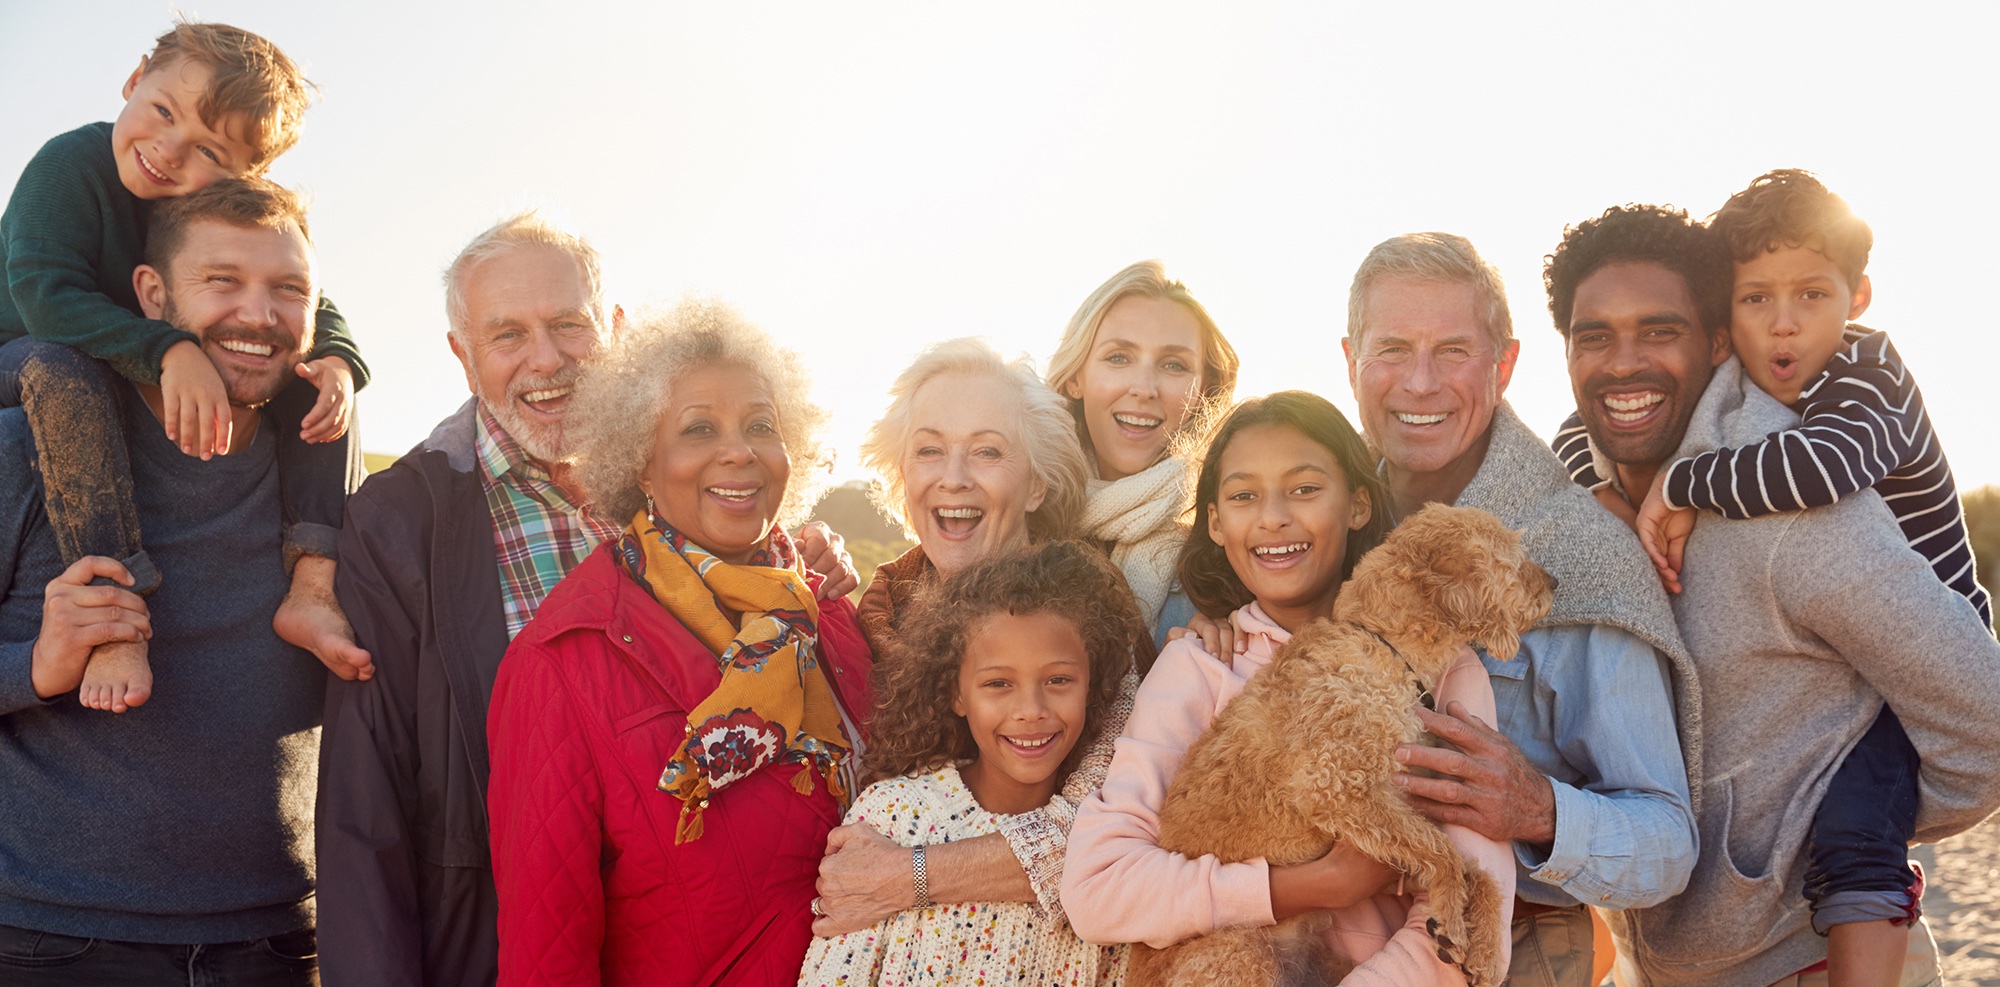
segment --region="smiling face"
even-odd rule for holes
[[[1816,381],[1833,355],[1841,348],[1845,325],[1865,312],[1870,300],[1870,286],[1864,274],[1857,285],[1849,285],[1837,264],[1818,251],[1805,247],[1781,247],[1736,264],[1730,337],[1747,373],[1758,386],[1787,405],[1796,404],[1802,391]]]
[[[1411,478],[1428,478],[1461,489],[1477,470],[1493,415],[1510,378],[1518,348],[1517,340],[1498,345],[1484,323],[1476,287],[1469,283],[1444,283],[1388,278],[1367,289],[1361,337],[1342,341],[1365,434],[1390,465],[1391,486],[1400,493]]]
[[[145,59],[126,82],[122,95],[128,102],[113,124],[112,143],[121,184],[139,199],[158,199],[187,194],[222,179],[250,175],[255,152],[251,146],[233,135],[226,120],[219,131],[204,123],[196,109],[208,90],[213,70],[196,59],[183,57],[148,73]]]
[[[744,564],[766,541],[784,499],[790,464],[770,387],[754,369],[738,365],[710,365],[686,370],[671,383],[669,400],[656,425],[651,457],[639,480],[640,489],[654,500],[656,515],[698,545],[730,564]]]
[[[1112,481],[1146,470],[1163,456],[1174,433],[1197,406],[1202,386],[1201,327],[1192,312],[1176,302],[1128,294],[1106,310],[1083,368],[1061,388],[1066,396],[1080,401],[1099,477]]]
[[[1089,695],[1089,656],[1079,629],[1062,617],[1047,612],[1019,615],[1000,613],[983,618],[969,636],[951,710],[965,719],[980,756],[961,770],[961,776],[981,806],[995,813],[1021,813],[1045,805],[1061,781],[1061,769],[1085,729]]]
[[[241,226],[211,218],[190,221],[175,252],[162,270],[143,265],[135,271],[135,287],[145,314],[195,334],[223,381],[232,406],[252,409],[267,403],[295,378],[294,367],[312,345],[316,302],[311,245],[296,225],[286,222],[283,227]]]
[[[1206,506],[1209,537],[1222,548],[1232,569],[1269,617],[1290,631],[1313,618],[1330,613],[1340,586],[1348,534],[1366,525],[1373,509],[1366,491],[1351,491],[1333,452],[1288,424],[1249,425],[1233,436],[1219,458],[1217,499]]]
[[[1666,460],[1680,445],[1688,423],[1714,369],[1729,355],[1727,336],[1706,331],[1684,277],[1658,263],[1635,261],[1606,264],[1577,282],[1566,346],[1568,366],[1579,414],[1599,450],[1620,466],[1650,471]]]
[[[483,260],[464,275],[463,287],[467,319],[462,331],[449,336],[451,348],[461,361],[470,387],[515,441],[533,458],[548,464],[564,458],[567,448],[563,430],[570,394],[584,370],[583,364],[605,340],[582,270],[571,255],[553,248],[523,247]]]
[[[1016,386],[996,376],[950,373],[927,380],[911,397],[910,428],[901,459],[906,513],[926,556],[947,577],[977,561],[1028,544],[1028,515],[1042,504],[1047,488],[1031,471],[1020,427],[1025,410]]]

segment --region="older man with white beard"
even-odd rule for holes
[[[593,515],[567,479],[564,422],[569,394],[590,359],[623,319],[603,302],[599,256],[586,242],[524,212],[476,236],[445,273],[450,344],[474,397],[391,468],[370,478],[351,500],[341,536],[338,596],[375,663],[370,680],[328,681],[317,826],[323,982],[338,985],[484,985],[497,977],[497,907],[488,849],[486,710],[501,657],[551,589],[604,540],[616,540],[623,520]],[[822,586],[824,596],[848,592],[857,582],[822,528],[801,541],[809,562],[837,574]]]

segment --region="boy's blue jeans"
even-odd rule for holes
[[[1914,919],[1919,912],[1910,892],[1916,881],[1908,860],[1908,844],[1914,832],[1920,759],[1892,710],[1885,705],[1874,723],[1840,765],[1817,812],[1809,842],[1804,891],[1812,905],[1814,929],[1822,935],[1834,924],[1891,919]]]
[[[89,554],[121,560],[137,581],[136,590],[145,594],[157,586],[161,575],[145,552],[131,491],[133,484],[123,429],[127,388],[109,366],[72,348],[21,337],[0,346],[0,407],[23,406],[36,442],[34,461],[42,479],[47,514],[65,564]],[[355,429],[331,443],[311,444],[299,438],[301,423],[317,399],[317,389],[302,379],[289,383],[264,411],[276,433],[288,563],[302,553],[334,558],[344,499],[364,475]]]

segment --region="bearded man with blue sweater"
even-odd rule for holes
[[[184,455],[164,438],[160,388],[133,384],[122,403],[138,508],[155,561],[168,577],[149,603],[127,589],[132,578],[116,560],[92,556],[63,568],[31,460],[37,444],[19,408],[0,411],[0,791],[0,980],[9,984],[226,982],[287,985],[315,983],[312,824],[324,671],[310,655],[277,639],[270,621],[286,592],[275,429],[257,410],[296,377],[295,365],[311,347],[316,290],[304,210],[297,196],[262,179],[224,181],[159,205],[151,216],[147,260],[133,276],[144,312],[194,334],[227,386],[234,428],[229,454],[205,460]],[[93,645],[149,638],[159,697],[116,717],[83,708],[74,696]]]

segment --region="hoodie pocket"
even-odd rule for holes
[[[1757,888],[1772,883],[1771,864],[1774,848],[1740,836],[1737,832],[1737,810],[1735,805],[1733,779],[1721,779],[1715,796],[1719,799],[1722,809],[1721,824],[1716,833],[1702,833],[1703,847],[1712,847],[1722,863],[1722,871],[1732,884],[1742,889]]]

